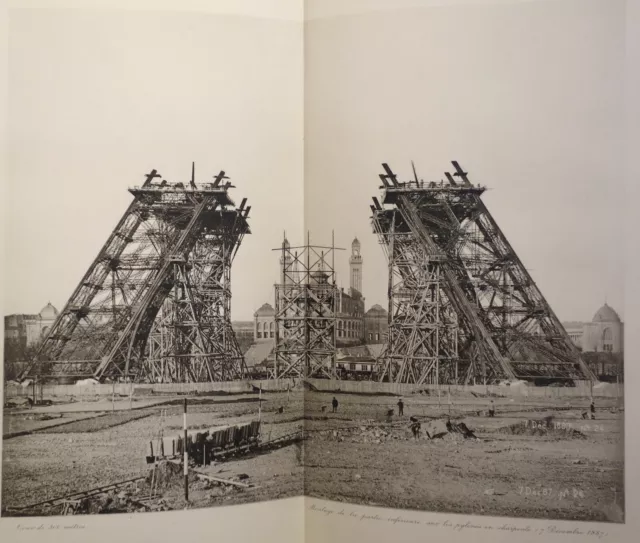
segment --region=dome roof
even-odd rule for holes
[[[355,237],[352,243],[352,247],[360,247],[360,243],[357,237]]]
[[[290,244],[287,238],[285,237],[283,242],[282,247],[287,249],[290,248]]]
[[[49,302],[40,312],[39,315],[42,319],[54,319],[58,314],[59,313],[57,309]]]
[[[255,312],[254,316],[261,316],[272,315],[276,314],[274,309],[269,303],[265,303]]]
[[[383,307],[378,304],[374,304],[366,313],[368,314],[373,313],[381,313],[386,314],[387,312]]]
[[[615,322],[619,323],[621,320],[617,312],[606,303],[596,312],[593,318],[593,322]]]

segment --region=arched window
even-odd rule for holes
[[[603,337],[602,335],[603,343],[603,351],[608,352],[613,352],[613,336],[611,328],[605,328],[603,332]]]
[[[270,336],[271,338],[275,338],[275,323],[273,320],[270,324]]]

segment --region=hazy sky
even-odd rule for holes
[[[233,266],[233,319],[250,319],[257,305],[273,297],[273,285],[278,276],[278,256],[269,250],[281,242],[283,230],[302,233],[303,161],[303,78],[302,27],[301,22],[174,12],[13,10],[10,14],[9,119],[9,174],[6,203],[5,313],[36,313],[49,301],[61,309],[132,198],[126,188],[143,182],[143,175],[155,167],[168,180],[187,180],[194,160],[198,180],[209,180],[222,168],[237,187],[231,194],[238,204],[244,196],[252,206],[250,224],[254,234],[246,236]]]
[[[454,158],[470,171],[471,180],[491,187],[484,200],[561,319],[589,319],[606,298],[623,316],[623,118],[624,2],[611,0],[563,1],[402,9],[330,18],[329,3],[307,2],[311,16],[325,17],[306,23],[304,90],[302,26],[294,21],[172,12],[12,10],[10,21],[9,120],[9,173],[6,198],[5,313],[37,312],[48,300],[61,308],[132,198],[125,189],[140,182],[153,167],[170,180],[187,180],[194,159],[199,180],[225,169],[237,187],[234,199],[249,198],[253,234],[246,237],[233,266],[233,319],[248,319],[264,301],[272,302],[278,255],[272,252],[285,230],[293,244],[302,241],[303,211],[314,242],[327,243],[334,228],[338,244],[348,249],[354,234],[362,241],[366,303],[386,305],[386,262],[369,223],[369,201],[377,192],[380,162],[389,162],[400,176],[409,177],[413,158],[423,179],[440,179]],[[348,287],[348,253],[338,253],[339,283]],[[303,117],[306,143],[303,184]]]
[[[450,160],[459,160],[474,182],[489,185],[484,201],[561,320],[589,320],[606,299],[623,316],[624,244],[624,152],[624,1],[582,0],[406,9],[324,18],[305,24],[305,219],[317,238],[328,237],[332,228],[339,232],[338,241],[345,246],[356,233],[363,244],[363,288],[368,304],[379,303],[386,307],[386,260],[369,223],[371,197],[378,194],[380,163],[387,161],[401,178],[410,178],[413,159],[422,178],[440,180],[444,171],[451,169]],[[338,269],[346,283],[346,257]]]

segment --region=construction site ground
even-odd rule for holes
[[[454,395],[416,394],[404,398],[404,416],[398,416],[398,397],[307,392],[305,398],[305,491],[307,495],[337,501],[384,507],[497,516],[623,522],[624,501],[623,444],[623,411],[617,399],[596,399],[595,420],[584,420],[581,415],[589,409],[589,398],[541,399],[490,397],[459,390]],[[446,423],[448,416],[454,424],[463,422],[478,438],[466,438],[460,433],[447,431]],[[421,421],[421,436],[415,440],[410,429],[410,415]],[[489,401],[494,400],[496,417],[488,417]],[[331,402],[334,395],[339,401],[338,413],[333,413]],[[394,416],[388,417],[389,409],[394,409]]]
[[[98,398],[94,401],[58,401],[46,408],[20,409],[5,409],[3,420],[3,459],[2,482],[3,508],[17,508],[138,477],[147,476],[151,468],[146,462],[150,441],[156,442],[161,430],[165,437],[178,436],[183,432],[183,396],[133,400],[130,407],[129,398],[117,398],[113,407],[111,399]],[[242,481],[241,485],[220,485],[191,474],[189,507],[252,502],[301,495],[303,490],[302,444],[299,442],[230,458],[206,467],[192,466],[195,470],[218,478]],[[190,429],[206,429],[238,424],[258,419],[259,402],[257,394],[188,397],[188,423]],[[261,404],[262,442],[270,441],[301,431],[303,410],[302,391],[264,394]],[[161,501],[161,509],[182,509],[186,506],[183,493],[182,472],[171,483],[159,489],[155,501]],[[137,488],[127,488],[126,494],[149,494],[149,489],[136,484]]]

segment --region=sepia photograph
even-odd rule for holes
[[[465,3],[360,11],[352,1],[341,16],[324,16],[322,2],[311,2],[305,30],[305,223],[313,236],[330,241],[333,228],[346,252],[337,265],[345,290],[339,306],[351,319],[338,313],[336,372],[338,380],[312,378],[305,396],[305,495],[340,502],[387,508],[501,517],[624,522],[624,223],[624,2],[589,1]]]
[[[303,388],[293,379],[274,379],[257,363],[274,335],[273,325],[263,330],[258,303],[273,302],[279,261],[272,249],[281,245],[284,232],[303,232],[302,123],[302,28],[298,21],[166,11],[13,9],[9,19],[9,173],[5,211],[7,245],[4,292],[4,398],[2,456],[2,516],[33,516],[132,513],[247,503],[298,496],[303,494],[302,437]]]
[[[507,2],[403,2],[397,9],[382,1],[340,3],[307,0],[304,23],[283,18],[149,9],[10,9],[8,23],[8,169],[4,207],[2,517],[41,517],[144,513],[233,506],[304,496],[332,503],[421,512],[519,519],[625,524],[625,208],[625,0],[570,0]]]

